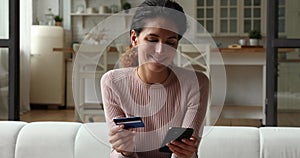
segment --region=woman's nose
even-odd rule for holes
[[[161,54],[163,51],[163,46],[164,48],[163,43],[160,42],[156,44],[155,47],[155,53]]]

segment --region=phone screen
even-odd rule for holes
[[[191,128],[174,127],[173,127],[170,127],[170,128],[167,133],[160,148],[159,149],[160,152],[167,152],[172,153],[171,150],[165,145],[174,140],[182,141],[181,140],[185,138],[185,139],[189,139],[192,135],[193,133],[193,129]]]

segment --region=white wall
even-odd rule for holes
[[[58,15],[59,13],[59,0],[34,0],[33,3],[33,20],[34,22],[38,21],[45,20],[45,14],[48,10],[48,8],[51,8],[54,15]]]
[[[195,0],[177,0],[177,1],[183,8],[186,14],[187,14],[192,17],[195,17],[195,11],[194,7],[195,9],[195,4],[196,4]]]
[[[71,18],[70,19],[71,5],[71,0],[63,0],[63,3],[61,3],[63,8],[62,9],[63,23],[63,27],[67,30],[71,30],[70,20]]]
[[[8,13],[8,0],[1,0],[0,3],[0,23],[1,21],[0,28],[0,38],[2,38],[7,39],[9,35],[8,16],[9,18]]]

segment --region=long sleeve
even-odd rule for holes
[[[207,109],[208,98],[209,94],[209,80],[204,74],[201,73],[197,74],[198,82],[193,85],[199,85],[193,87],[197,87],[190,90],[189,95],[187,99],[187,105],[188,103],[187,111],[186,111],[182,125],[182,127],[189,127],[194,129],[194,136],[201,136],[204,125],[204,121]]]
[[[205,74],[192,72],[181,68],[174,68],[174,73],[171,73],[168,79],[163,84],[147,84],[140,80],[136,68],[124,68],[107,72],[101,79],[101,90],[106,120],[111,128],[115,126],[112,119],[116,117],[141,116],[146,127],[131,129],[137,131],[136,142],[136,151],[134,156],[146,158],[170,158],[176,156],[169,153],[158,152],[158,150],[170,126],[171,127],[189,127],[194,129],[194,136],[200,136],[203,126],[207,105],[209,90],[209,82]],[[124,158],[124,156],[112,149],[111,158]],[[186,82],[187,78],[193,75],[196,76],[191,82]]]
[[[105,115],[106,121],[109,124],[110,128],[114,126],[113,119],[114,118],[121,117],[125,117],[125,115],[123,111],[119,105],[117,98],[118,98],[117,95],[118,95],[114,90],[114,88],[112,82],[113,82],[111,78],[110,73],[107,73],[103,75],[101,79],[101,89],[103,104],[105,105],[104,108]]]
[[[112,150],[110,156],[112,158],[138,158],[138,155],[135,153],[133,153],[133,155],[129,157],[124,156],[120,153],[119,153],[114,150]]]
[[[194,88],[194,89],[190,91],[187,104],[188,104],[188,106],[182,125],[182,127],[192,128],[194,129],[194,133],[193,135],[199,139],[199,145],[201,140],[201,136],[203,131],[204,125],[204,121],[206,113],[208,100],[209,94],[209,80],[205,75],[200,73],[197,77],[198,79],[198,83],[193,84],[198,86],[198,88]],[[194,158],[198,158],[198,153],[195,153],[193,157]],[[176,154],[172,154],[172,158],[177,158]]]

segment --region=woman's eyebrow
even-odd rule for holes
[[[150,36],[160,37],[160,36],[156,34],[151,33],[147,35]]]
[[[178,39],[178,36],[175,35],[173,36],[168,37],[168,39]],[[149,34],[147,35],[149,36],[160,37],[160,36],[156,34],[151,33]]]

